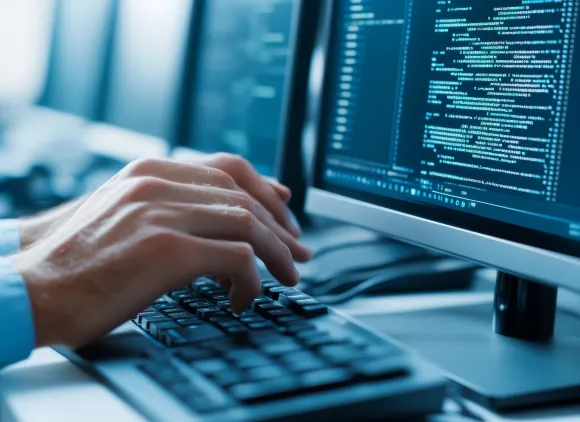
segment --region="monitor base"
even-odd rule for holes
[[[506,411],[580,400],[580,318],[558,310],[553,340],[545,343],[533,343],[496,334],[492,329],[493,303],[488,304],[383,315],[366,315],[359,320],[401,341],[418,352],[424,357],[442,369],[454,383],[464,397],[496,411]]]

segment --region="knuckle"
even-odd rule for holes
[[[229,174],[224,171],[218,169],[214,169],[213,174],[215,178],[218,185],[223,188],[228,189],[234,189],[237,185],[233,177]]]
[[[235,192],[235,194],[237,198],[237,204],[242,208],[252,213],[255,213],[255,202],[252,197],[248,193],[244,192]]]
[[[215,159],[222,164],[225,169],[229,170],[228,172],[232,173],[236,173],[244,170],[248,167],[248,162],[241,156],[228,153],[219,153]]]
[[[162,160],[151,158],[141,158],[136,160],[135,160],[129,164],[126,168],[127,174],[131,177],[135,177],[144,176],[150,173],[152,169],[158,165]]]
[[[152,177],[146,176],[136,178],[126,183],[124,198],[130,202],[143,201],[149,199],[157,192],[165,187],[163,180]]]
[[[251,237],[255,230],[257,222],[255,215],[251,212],[245,209],[240,209],[238,212],[238,219],[240,227],[240,232],[247,238]]]

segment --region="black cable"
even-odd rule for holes
[[[345,290],[350,286],[354,284],[359,284],[363,281],[384,274],[386,270],[404,264],[424,262],[431,262],[442,258],[438,255],[430,255],[426,252],[425,254],[419,254],[411,256],[407,256],[393,262],[386,264],[382,264],[378,266],[368,267],[362,270],[352,270],[346,271],[328,280],[321,281],[315,279],[311,280],[305,276],[302,281],[303,285],[302,287],[306,293],[316,296],[319,296],[339,293]]]
[[[322,302],[331,305],[341,304],[370,291],[380,286],[384,286],[414,277],[429,277],[445,275],[450,275],[456,273],[470,272],[480,268],[478,265],[465,261],[453,258],[443,258],[436,261],[422,264],[412,263],[405,264],[386,270],[381,274],[371,278],[339,294],[318,296],[317,299]]]

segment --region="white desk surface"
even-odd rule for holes
[[[51,349],[39,349],[28,360],[5,369],[0,374],[0,421],[5,422],[99,422],[106,418],[107,422],[144,422],[143,418],[108,390]],[[358,300],[340,308],[344,312],[353,316],[377,312],[400,312],[437,307],[455,306],[491,302],[492,293],[449,293],[427,294]],[[466,408],[484,422],[513,422],[517,421],[546,422],[580,422],[580,406],[554,409],[530,413],[512,414],[506,417],[493,414],[474,404],[468,403]],[[454,422],[476,420],[455,415],[435,417],[433,422]]]

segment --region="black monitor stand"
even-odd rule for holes
[[[359,318],[364,322],[407,344],[444,371],[457,387],[456,391],[464,397],[496,411],[507,411],[532,408],[568,401],[577,403],[580,399],[580,316],[556,309],[557,289],[502,273],[497,278],[495,298],[482,296],[479,304],[417,311],[398,314],[370,315]]]

